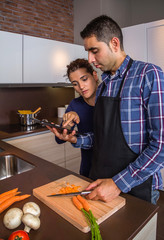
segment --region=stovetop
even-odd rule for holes
[[[11,124],[7,125],[0,125],[0,131],[2,131],[8,133],[24,132],[28,132],[37,130],[41,129],[46,128],[46,127],[39,124],[37,124],[30,126],[23,126],[19,124]]]

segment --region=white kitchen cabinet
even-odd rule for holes
[[[81,160],[81,152],[79,148],[76,148],[72,147],[72,145],[68,142],[66,142],[65,145],[65,157],[66,163],[65,161],[66,165],[66,169],[68,169],[74,172],[79,173]]]
[[[10,144],[34,155],[44,159],[57,165],[68,169],[74,172],[79,173],[81,157],[81,154],[80,149],[75,148],[69,143],[58,144],[56,143],[54,134],[49,131],[45,131],[47,132],[43,132],[35,134],[27,135],[10,139],[3,140]]]
[[[57,144],[54,137],[54,134],[50,132],[46,132],[44,133],[38,134],[30,136],[30,135],[23,136],[23,137],[6,140],[8,143],[25,151],[44,159],[53,163],[61,165],[64,167],[65,167],[65,162],[64,145],[62,144]]]
[[[130,55],[133,59],[147,62],[152,63],[159,66],[164,70],[164,20],[159,20],[161,21],[157,21],[144,24],[141,24],[125,28],[122,29],[123,33],[124,41],[124,47],[126,54]]]
[[[128,27],[122,29],[123,35],[123,39],[124,49],[126,53],[127,54],[132,58],[135,60],[147,61],[147,56],[146,37],[146,28],[145,24],[139,24],[141,25],[137,25]]]
[[[35,37],[29,36],[25,36],[21,34],[12,33],[3,31],[0,31],[0,84],[40,84],[69,83],[68,79],[64,76],[66,73],[66,67],[71,61],[82,57],[87,59],[87,52],[85,51],[83,46],[58,41]]]
[[[28,36],[24,36],[24,69],[23,74],[24,72],[23,82],[26,83],[65,83],[69,83],[68,79],[64,76],[66,73],[66,67],[70,62],[78,57],[85,56],[86,54],[83,46],[72,44],[51,40],[40,38]]]
[[[17,83],[22,83],[22,35],[8,32],[2,31],[0,31],[0,84]]]
[[[148,62],[153,63],[161,67],[164,72],[164,20],[163,20],[147,24],[147,33],[146,31],[147,37],[147,58]]]

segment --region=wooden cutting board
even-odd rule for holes
[[[89,227],[83,212],[79,211],[73,204],[71,196],[48,197],[46,196],[54,193],[58,194],[61,187],[65,187],[67,183],[77,185],[75,186],[80,186],[79,191],[85,190],[84,189],[88,186],[89,182],[86,181],[73,175],[69,175],[65,177],[52,182],[34,189],[33,190],[33,195],[57,213],[76,227],[83,232],[87,232],[90,231],[90,227]],[[88,200],[89,203],[94,216],[95,216],[99,225],[101,223],[125,205],[125,199],[122,197],[118,196],[116,199],[108,203],[105,203],[101,201],[96,201]]]

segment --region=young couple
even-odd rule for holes
[[[52,129],[56,136],[62,140],[68,141],[72,143],[74,147],[79,147],[86,150],[93,148],[92,161],[89,173],[89,177],[94,180],[87,189],[92,191],[87,197],[94,200],[110,201],[117,197],[121,192],[128,193],[137,197],[155,204],[159,197],[159,191],[163,186],[160,169],[164,168],[164,163],[163,159],[164,153],[164,72],[156,65],[139,61],[133,60],[125,53],[123,46],[123,38],[121,29],[117,23],[109,17],[103,15],[92,20],[84,29],[81,33],[84,43],[85,50],[88,51],[88,62],[92,64],[103,71],[102,82],[98,87],[96,92],[97,82],[95,76],[91,74],[92,82],[91,87],[95,81],[94,99],[96,94],[93,123],[93,130],[88,130],[87,135],[75,137],[74,132],[68,135],[65,129],[62,134],[58,133],[56,129]],[[70,81],[74,84],[75,90],[79,92],[85,103],[94,106],[94,101],[89,102],[89,89],[85,83],[85,77],[77,71],[72,70],[69,74]],[[72,121],[79,123],[79,119],[75,116],[64,123],[65,126]],[[79,116],[81,121],[82,117]]]

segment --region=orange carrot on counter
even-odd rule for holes
[[[21,192],[15,192],[11,193],[0,198],[0,204],[1,204],[8,199],[20,193]]]
[[[26,194],[25,195],[19,196],[14,196],[8,199],[1,204],[0,205],[0,213],[1,213],[14,203],[18,201],[24,200],[25,199],[31,196],[32,195]]]
[[[18,188],[16,188],[5,192],[1,194],[0,193],[0,198],[5,196],[11,193],[19,191],[18,190]]]

